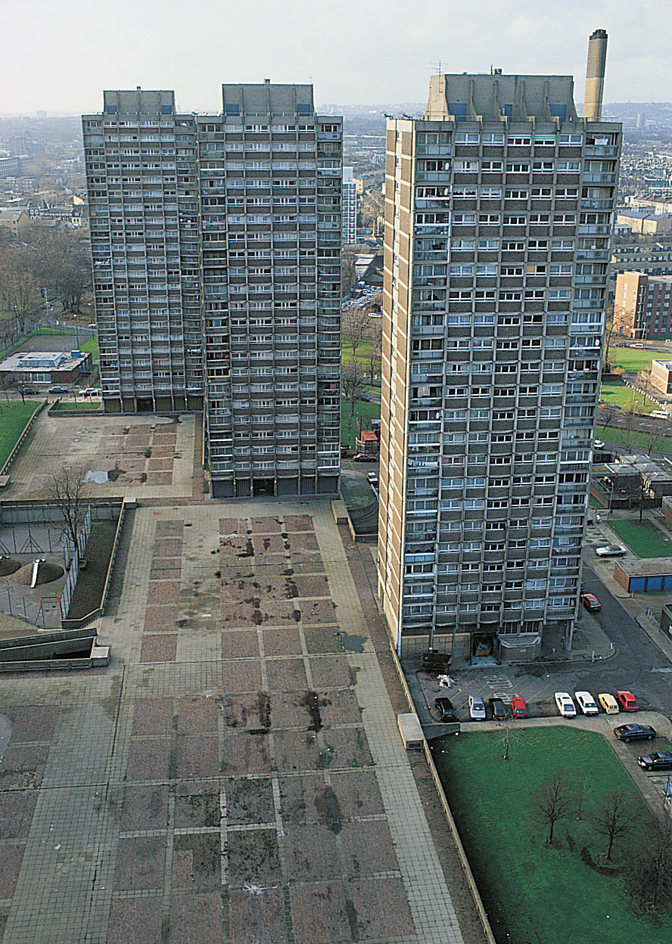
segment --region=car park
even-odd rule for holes
[[[446,723],[457,722],[458,719],[451,701],[448,697],[441,696],[435,698],[435,708],[439,713],[441,722]]]
[[[625,742],[633,740],[652,740],[657,735],[655,730],[651,725],[632,723],[628,723],[619,726],[613,729],[615,737]]]
[[[663,770],[672,769],[672,751],[659,751],[638,757],[638,764],[642,767],[649,771],[658,770]]]
[[[598,702],[606,714],[615,714],[619,713],[619,707],[614,697],[609,693],[600,693],[597,697]]]
[[[567,718],[575,718],[577,713],[574,703],[570,695],[565,692],[556,692],[554,697],[560,715]]]
[[[591,593],[583,593],[581,597],[584,608],[590,612],[599,612],[601,609],[601,603],[595,595]]]
[[[627,550],[624,546],[616,544],[608,544],[610,545],[601,546],[596,548],[596,555],[602,557],[618,557],[627,555]]]
[[[469,713],[472,720],[486,720],[486,709],[484,701],[482,697],[477,695],[469,695],[468,702]]]
[[[616,698],[620,706],[623,711],[637,711],[639,708],[637,701],[631,692],[622,690],[616,692]]]
[[[511,712],[513,717],[527,717],[527,707],[524,698],[521,696],[513,696],[510,703],[511,707]]]
[[[597,705],[591,694],[586,691],[578,691],[574,693],[574,697],[581,711],[585,715],[597,715],[599,712]]]
[[[370,454],[366,453],[358,453],[353,456],[353,461],[358,462],[376,462],[378,458],[377,455]]]
[[[51,394],[67,394],[69,391],[69,387],[60,385],[56,385],[49,388],[48,392]]]
[[[488,703],[493,719],[498,721],[507,719],[508,715],[506,704],[501,698],[495,697],[488,698]]]

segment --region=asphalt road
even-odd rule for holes
[[[600,613],[590,616],[598,621],[604,633],[614,645],[615,653],[613,657],[582,662],[539,662],[511,665],[504,664],[451,671],[452,686],[448,689],[439,689],[436,685],[422,686],[428,704],[432,704],[434,695],[443,693],[451,698],[461,720],[467,720],[466,703],[469,694],[479,694],[486,699],[496,694],[508,701],[512,695],[521,695],[526,701],[531,717],[557,715],[554,692],[588,690],[595,698],[599,692],[615,692],[622,689],[631,690],[638,700],[641,709],[661,712],[669,718],[672,714],[672,666],[655,644],[587,564],[583,572],[583,581],[588,591],[595,594],[603,605]],[[628,716],[621,715],[608,719],[615,724],[624,723]],[[589,557],[600,541],[595,541],[586,549]],[[558,660],[562,659],[562,651],[557,649]]]

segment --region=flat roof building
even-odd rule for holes
[[[577,613],[599,383],[608,262],[621,144],[621,125],[577,116],[571,76],[514,76],[495,72],[491,75],[432,75],[428,106],[423,118],[388,120],[387,137],[378,582],[381,604],[400,655],[412,655],[428,647],[513,658],[537,646],[545,626],[558,626],[569,645]]]
[[[311,85],[276,85],[267,81],[258,85],[223,84],[220,115],[178,114],[172,91],[105,91],[103,113],[83,116],[83,123],[103,401],[106,412],[201,411],[205,414],[205,457],[212,496],[336,494],[340,464],[340,278],[342,179],[342,119],[316,115]]]

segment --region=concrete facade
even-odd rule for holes
[[[459,633],[486,638],[496,647],[500,634],[521,645],[551,622],[570,632],[577,610],[600,368],[608,262],[621,141],[619,124],[579,119],[575,111],[571,76],[432,76],[425,118],[388,121],[378,590],[397,649],[406,655],[430,645],[451,648]]]
[[[103,400],[107,413],[205,411],[205,455],[211,492],[216,498],[260,494],[331,494],[337,492],[340,464],[340,266],[342,167],[342,119],[315,115],[312,85],[224,85],[222,114],[201,116],[176,113],[173,91],[105,91],[103,113],[83,117]]]

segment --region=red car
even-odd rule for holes
[[[527,717],[527,706],[522,696],[513,696],[511,699],[511,712],[513,717]]]
[[[635,698],[631,692],[627,691],[617,691],[616,696],[618,703],[623,711],[637,711],[639,706]]]
[[[597,612],[601,610],[601,604],[595,594],[585,592],[581,594],[583,605],[589,612]]]
[[[352,457],[354,462],[375,462],[378,460],[378,456],[373,454],[363,453],[358,453]]]

